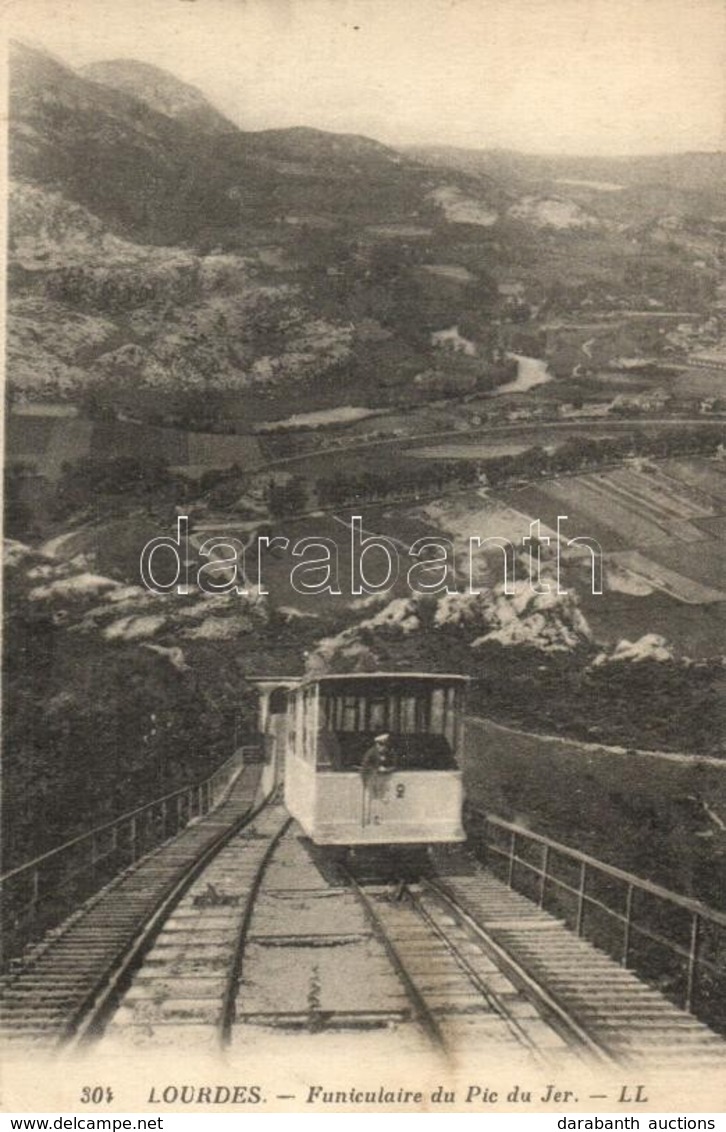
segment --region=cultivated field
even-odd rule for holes
[[[685,397],[723,397],[726,386],[726,376],[722,370],[710,370],[694,366],[677,375],[672,382],[671,388],[674,395]]]
[[[701,542],[689,544],[674,542],[648,547],[648,555],[653,561],[681,574],[686,578],[694,580],[704,585],[718,589],[721,595],[721,600],[726,600],[724,572],[724,545],[722,539],[705,539]]]
[[[92,426],[90,422],[77,418],[37,417],[9,414],[6,421],[6,461],[11,465],[15,462],[36,467],[39,473],[54,481],[59,477],[64,463],[87,455],[91,441]]]
[[[153,456],[174,466],[185,465],[188,461],[187,433],[183,431],[119,421],[94,423],[90,454],[98,458],[127,457],[142,459]]]
[[[500,500],[533,518],[537,517],[550,528],[556,529],[558,516],[568,516],[563,528],[568,537],[586,535],[597,540],[605,551],[628,549],[631,545],[622,532],[608,525],[600,516],[598,504],[587,496],[585,492],[578,489],[579,477],[571,477],[501,491],[497,493]]]
[[[682,602],[696,605],[724,600],[726,594],[707,583],[712,574],[711,570],[694,570],[689,559],[679,562],[679,558],[683,558],[683,548],[678,546],[675,558],[671,558],[676,567],[685,565],[688,573],[679,573],[677,569],[670,569],[662,559],[656,559],[653,549],[649,548],[650,558],[637,551],[618,552],[610,557],[609,561],[614,562],[642,580],[653,589],[657,589]],[[694,575],[698,571],[705,579],[705,583],[699,582]],[[672,548],[667,548],[665,558],[671,557],[668,552]]]
[[[508,503],[553,525],[558,514],[568,514],[567,532],[586,533],[598,540],[604,552],[657,588],[685,602],[726,600],[723,584],[723,540],[726,535],[726,478],[722,464],[711,459],[668,460],[652,469],[622,468],[607,472],[556,479],[501,494]]]
[[[726,502],[726,463],[712,460],[686,459],[666,460],[662,466],[664,472],[678,481],[701,490],[715,500]]]
[[[724,541],[726,537],[726,466],[718,461],[697,458],[658,462],[646,471],[629,468],[594,475],[565,477],[499,493],[499,500],[553,527],[559,514],[569,516],[562,529],[570,537],[586,534],[598,541],[606,557],[606,595],[588,599],[586,613],[598,638],[613,641],[625,637],[631,641],[648,632],[661,633],[677,650],[691,657],[719,655],[723,650],[723,633],[726,616],[726,586],[724,582]],[[701,606],[704,616],[695,613]]]
[[[531,514],[486,497],[483,493],[472,490],[425,505],[420,511],[421,516],[431,523],[432,529],[452,537],[457,550],[464,554],[468,554],[469,540],[472,536],[484,539],[497,537],[508,539],[517,547],[521,547],[522,539],[530,534],[530,525],[533,518],[540,518],[535,514]],[[543,521],[539,530],[542,536],[554,536],[554,531]]]
[[[582,511],[584,520],[595,520],[616,533],[634,548],[669,539],[668,518],[649,507],[639,503],[631,495],[629,499],[607,473],[596,473],[591,475],[564,478],[547,484],[544,489],[558,504],[562,504],[562,512],[568,514],[576,508]]]
[[[196,469],[223,469],[235,464],[245,469],[258,466],[264,459],[257,439],[249,435],[229,435],[186,431],[124,421],[93,421],[83,418],[36,417],[9,413],[7,420],[6,442],[8,462],[35,463],[40,471],[51,479],[57,479],[64,462],[71,462],[89,454],[100,459],[123,457],[142,459],[154,456],[174,467]]]
[[[222,435],[210,433],[196,433],[190,432],[186,434],[188,449],[188,463],[190,467],[221,468],[237,464],[244,469],[257,467],[263,460],[258,441],[253,437],[244,435]]]

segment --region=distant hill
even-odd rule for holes
[[[726,153],[720,151],[620,157],[596,156],[534,155],[503,149],[473,149],[443,146],[407,147],[408,154],[431,165],[462,171],[472,176],[485,176],[497,179],[516,191],[525,192],[534,185],[558,186],[563,195],[586,192],[597,197],[599,205],[606,209],[616,208],[620,204],[636,212],[651,209],[655,211],[690,210],[698,216],[726,216]]]
[[[647,183],[672,184],[682,189],[717,189],[726,175],[726,152],[691,152],[672,154],[614,157],[527,154],[505,149],[474,149],[444,146],[408,146],[406,152],[431,164],[465,168],[472,173],[483,173],[493,176],[517,177],[524,181],[563,178],[605,183],[621,183],[625,186]]]
[[[11,52],[10,81],[10,175],[39,187],[62,192],[71,201],[83,205],[107,223],[117,234],[158,242],[174,242],[175,236],[197,224],[201,208],[218,209],[223,202],[216,187],[212,137],[154,110],[134,95],[87,80],[47,54],[17,44]]]
[[[151,109],[204,131],[212,133],[226,133],[235,132],[237,128],[213,107],[198,88],[182,81],[163,69],[141,61],[126,59],[117,59],[93,63],[80,69],[79,74],[92,81],[133,96],[147,104]]]
[[[449,255],[428,245],[457,239],[467,228],[451,204],[452,193],[463,217],[495,216],[501,195],[490,181],[428,166],[372,139],[305,128],[243,132],[222,117],[198,90],[157,68],[131,60],[98,63],[78,73],[46,53],[16,43],[11,56],[10,127],[10,383],[28,396],[65,396],[94,385],[127,407],[139,389],[158,391],[155,413],[168,413],[168,399],[175,391],[196,396],[211,389],[252,394],[295,385],[296,409],[310,408],[325,382],[324,403],[375,387],[374,401],[427,366],[432,331],[448,326],[468,310],[485,333],[493,287],[485,257],[454,286],[442,276],[418,274],[419,263]],[[368,345],[372,324],[379,345]]]
[[[77,73],[47,54],[16,43],[11,56],[10,113],[10,163],[13,177],[65,195],[105,220],[117,234],[152,243],[193,243],[203,237],[225,241],[242,223],[275,223],[287,213],[327,213],[348,224],[407,218],[427,208],[435,220],[437,208],[425,199],[430,189],[452,178],[371,139],[304,128],[241,132],[210,105],[200,92],[161,69],[131,60],[97,63]],[[480,193],[479,182],[454,173],[456,185]]]
[[[581,304],[680,304],[685,310],[713,289],[722,237],[709,218],[726,215],[725,161],[722,153],[638,159],[542,158],[511,153],[434,148],[400,152],[373,139],[303,127],[245,132],[223,117],[199,90],[162,69],[133,60],[111,60],[76,71],[44,52],[16,43],[10,69],[9,385],[28,397],[84,397],[90,385],[125,411],[154,415],[156,422],[210,430],[236,420],[349,404],[373,407],[405,403],[422,393],[416,377],[441,367],[440,334],[471,343],[469,355],[444,355],[451,392],[496,383],[496,345],[502,321],[527,320],[531,311],[568,311]],[[213,410],[208,394],[225,393]]]

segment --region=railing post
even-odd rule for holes
[[[621,957],[621,965],[627,967],[629,959],[634,891],[633,885],[629,884],[626,892],[625,919],[623,937],[623,945]]]
[[[81,835],[32,861],[9,872],[3,878],[5,893],[1,910],[4,930],[22,936],[25,922],[37,920],[41,905],[49,898],[55,899],[61,889],[66,904],[82,899],[108,872],[114,857],[120,870],[134,864],[147,852],[169,837],[169,804],[175,798],[154,800],[126,815],[121,816]],[[177,827],[191,819],[195,802],[200,816],[207,813],[239,767],[239,756],[232,756],[222,768],[205,780],[193,786],[182,787],[177,798]],[[7,886],[12,880],[13,884],[20,883],[26,899],[21,910],[14,914],[15,923],[9,927],[11,901]],[[59,878],[54,869],[59,862]]]
[[[692,917],[687,974],[687,981],[684,1007],[688,1012],[692,1011],[694,997],[696,986],[696,979],[700,938],[701,918],[698,913],[693,913]]]
[[[549,864],[549,857],[550,847],[546,843],[543,848],[542,861],[542,868],[540,881],[539,904],[540,909],[544,907]]]
[[[37,908],[39,901],[39,871],[37,866],[33,871],[31,903],[32,909],[32,919],[35,919],[37,912]]]
[[[578,937],[583,936],[586,886],[587,876],[587,867],[585,862],[581,860],[580,867],[580,872],[578,892],[578,898],[575,929]]]
[[[509,857],[508,876],[508,887],[513,887],[514,870],[516,853],[516,841],[517,835],[515,830],[512,830],[510,837]]]

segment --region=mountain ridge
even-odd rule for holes
[[[133,59],[121,58],[94,62],[77,69],[80,75],[100,85],[129,94],[146,103],[150,108],[168,116],[212,133],[228,133],[237,131],[238,127],[217,110],[198,87],[183,81],[165,69],[152,64]]]

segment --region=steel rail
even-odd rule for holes
[[[593,1038],[572,1016],[565,1006],[545,987],[518,963],[509,952],[466,911],[462,907],[453,895],[439,882],[422,877],[420,883],[440,900],[451,914],[463,924],[474,936],[483,949],[499,968],[521,991],[553,1027],[569,1044],[586,1050],[595,1060],[613,1065],[618,1064],[611,1052]]]
[[[217,1030],[220,1046],[225,1047],[230,1044],[236,1013],[236,1001],[241,979],[245,951],[256,900],[266,871],[279,844],[293,823],[294,818],[288,817],[273,836],[259,864],[252,884],[248,893],[236,943],[228,970],[223,997],[223,1003]]]
[[[507,1009],[500,996],[488,988],[458,947],[435,921],[423,904],[419,895],[409,889],[408,895],[419,915],[446,947],[458,965],[480,992],[483,998],[519,1040],[540,1060],[544,1061],[536,1043],[528,1033],[526,1028]]]
[[[100,1038],[113,1010],[114,1006],[132,974],[148,951],[170,914],[194,882],[224,847],[269,805],[274,795],[275,791],[238,818],[207,846],[159,898],[140,926],[134,938],[107,968],[87,997],[67,1024],[60,1044],[74,1046],[90,1044]]]
[[[377,913],[371,901],[350,871],[342,864],[340,871],[359,901],[376,937],[382,945],[391,963],[403,984],[414,1011],[414,1015],[434,1046],[444,1051],[447,1047],[444,1036],[437,1020],[424,997],[409,974],[397,948]]]

